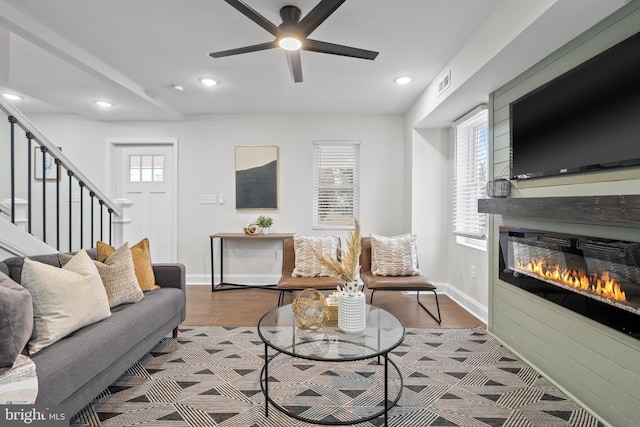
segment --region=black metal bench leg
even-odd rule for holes
[[[375,290],[372,289],[371,291],[370,302],[369,304],[372,305],[373,296],[375,291]]]
[[[433,313],[422,304],[419,299],[419,292],[421,291],[417,291],[417,295],[416,297],[419,305],[439,324],[441,324],[441,313],[440,311],[438,298],[437,294],[435,290],[430,290],[434,293],[436,304],[438,315],[437,319]]]
[[[279,296],[278,303],[278,307],[282,305],[284,300],[284,296],[285,290],[281,290]]]

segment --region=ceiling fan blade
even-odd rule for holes
[[[226,2],[273,35],[277,37],[280,32],[278,26],[277,26],[268,20],[241,0],[225,0]]]
[[[214,58],[218,58],[235,55],[265,50],[277,47],[276,41],[259,44],[233,49],[223,51],[213,52],[208,55]]]
[[[305,37],[309,35],[339,7],[347,0],[321,0],[298,24],[296,27],[303,36]]]
[[[371,60],[376,59],[378,52],[342,45],[319,41],[311,39],[306,39],[303,45],[302,49],[309,51],[352,57]]]
[[[301,64],[300,51],[296,50],[297,51],[285,51],[287,58],[288,63],[294,80],[294,82],[298,83],[303,81]]]

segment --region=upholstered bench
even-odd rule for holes
[[[403,276],[392,276],[374,275],[372,271],[372,260],[371,237],[362,237],[362,249],[360,259],[360,277],[366,288],[371,290],[370,304],[372,304],[373,296],[376,291],[415,291],[418,304],[439,324],[441,323],[441,316],[435,284],[424,276],[420,274]],[[437,311],[437,317],[421,303],[419,296],[421,291],[428,291],[434,293]]]

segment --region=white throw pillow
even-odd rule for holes
[[[21,281],[23,286],[31,293],[34,309],[34,328],[29,345],[29,353],[32,354],[56,342],[77,329],[111,316],[108,298],[97,269],[93,261],[84,250],[80,250],[62,269],[25,258]]]
[[[371,261],[371,268],[372,274],[382,276],[412,276],[420,274],[420,270],[417,267],[416,235],[407,234],[398,236],[388,237],[370,234],[372,258]]]
[[[328,270],[320,262],[314,252],[315,251],[329,257],[337,258],[339,243],[339,238],[330,236],[324,237],[307,237],[298,235],[294,235],[295,267],[292,276],[297,277],[306,277],[329,276]]]

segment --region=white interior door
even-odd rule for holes
[[[114,174],[115,193],[117,198],[127,198],[134,204],[125,210],[124,217],[132,221],[123,227],[123,240],[133,245],[145,237],[149,237],[152,262],[175,262],[177,258],[177,221],[176,216],[177,168],[175,144],[149,141],[145,143],[127,142],[112,143],[112,170]]]

